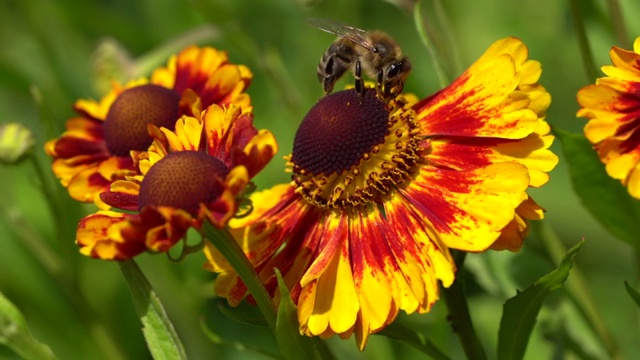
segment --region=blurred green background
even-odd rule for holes
[[[116,73],[102,61],[108,48],[117,47],[128,75],[165,63],[168,54],[193,41],[227,50],[232,62],[247,64],[256,75],[249,90],[253,100],[256,126],[274,131],[282,150],[256,181],[259,188],[287,181],[282,157],[290,152],[295,129],[307,111],[322,94],[315,75],[318,60],[334,37],[306,24],[306,17],[331,17],[365,29],[379,28],[394,36],[411,59],[414,69],[404,89],[424,98],[440,88],[428,50],[421,43],[410,12],[391,2],[375,0],[277,0],[267,1],[237,0],[114,0],[92,1],[62,0],[3,0],[0,7],[0,123],[19,122],[31,127],[38,139],[35,156],[66,205],[53,216],[31,162],[14,166],[0,165],[0,291],[21,309],[36,339],[49,345],[59,359],[111,358],[150,359],[129,293],[117,264],[89,259],[78,254],[73,237],[77,221],[94,207],[75,204],[51,178],[48,159],[41,149],[44,141],[61,135],[65,120],[73,115],[72,104],[78,98],[100,98],[104,93],[105,75]],[[592,81],[584,73],[568,1],[548,0],[442,0],[450,27],[443,45],[458,55],[458,62],[444,65],[454,75],[473,62],[493,41],[508,36],[519,36],[530,48],[530,57],[543,63],[542,83],[554,97],[547,118],[552,126],[579,133],[586,120],[576,118],[576,91]],[[637,310],[623,288],[624,280],[637,285],[637,260],[630,247],[605,232],[582,207],[572,190],[559,145],[553,145],[561,160],[547,185],[533,193],[537,202],[547,209],[547,222],[569,247],[585,237],[586,243],[576,260],[589,285],[596,304],[624,357],[632,359],[640,352]],[[143,255],[137,260],[164,303],[191,358],[266,358],[254,351],[238,349],[237,343],[246,343],[275,353],[275,344],[266,329],[241,324],[222,315],[211,291],[213,275],[201,270],[203,258],[199,253],[176,265],[163,256]],[[468,270],[463,274],[471,285],[470,307],[478,331],[490,356],[494,353],[502,302],[554,267],[541,253],[539,241],[532,236],[519,254],[491,253],[468,256]],[[569,338],[587,349],[583,355],[567,352],[567,358],[607,358],[561,290],[548,299],[528,348],[526,359],[562,358],[563,341],[549,337],[550,329],[564,328]],[[632,40],[640,34],[640,1],[621,1],[628,37],[625,43],[617,43],[605,0],[580,2],[596,64],[608,65],[608,49],[613,45],[631,48]],[[401,316],[400,321],[422,331],[454,359],[463,356],[458,342],[448,326],[444,304],[438,303],[429,315]],[[373,336],[365,352],[357,352],[353,341],[329,340],[339,358],[364,359],[397,359],[420,355],[415,350],[380,336]],[[201,320],[225,342],[215,344],[201,331]],[[433,18],[435,10],[425,1],[424,16]],[[0,357],[15,358],[15,354],[0,346]]]

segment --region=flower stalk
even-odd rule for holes
[[[586,33],[586,30],[580,7],[580,0],[569,0],[572,15],[574,24],[574,28],[577,36],[584,68],[588,81],[594,81],[597,77],[597,72]]]
[[[465,352],[467,359],[474,360],[486,360],[487,358],[485,351],[474,329],[469,310],[466,297],[464,292],[463,283],[458,276],[449,288],[443,288],[443,296],[449,312],[449,317],[454,331],[460,340],[464,352]],[[458,251],[454,251],[453,255],[459,273],[461,270],[466,256],[466,252]]]
[[[211,242],[230,264],[244,283],[256,302],[274,334],[276,333],[276,308],[267,292],[254,268],[239,245],[234,239],[226,228],[221,230],[213,227],[209,222],[206,222],[203,228],[205,237]]]

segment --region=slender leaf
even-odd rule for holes
[[[430,357],[437,360],[450,360],[450,358],[442,352],[423,334],[418,331],[409,328],[401,324],[397,320],[389,325],[377,334],[385,336],[410,346]]]
[[[533,285],[505,302],[499,331],[498,346],[498,359],[505,359],[514,360],[523,358],[527,344],[538,314],[542,306],[542,302],[550,292],[561,287],[568,277],[575,254],[580,250],[584,243],[584,239],[582,241],[569,250],[563,257],[558,268],[534,282]]]
[[[253,305],[243,302],[234,307],[230,306],[227,300],[222,298],[216,300],[217,307],[221,312],[231,319],[239,323],[252,326],[261,327],[267,327],[269,325],[260,310]]]
[[[131,292],[136,312],[138,315],[143,326],[142,330],[149,349],[154,359],[186,359],[187,357],[185,350],[166,313],[162,304],[144,275],[133,260],[120,262],[120,268],[127,282]]]
[[[630,197],[626,190],[619,181],[608,176],[603,165],[589,142],[584,136],[570,133],[556,129],[553,130],[559,138],[568,161],[571,180],[575,191],[588,211],[613,235],[640,250],[640,239],[638,235],[638,223],[640,219],[640,202]]]
[[[324,342],[317,337],[311,338],[301,335],[299,331],[299,325],[297,315],[297,308],[291,299],[289,292],[279,271],[275,268],[281,298],[277,316],[276,331],[276,337],[282,353],[288,359],[302,360],[303,359],[333,359],[334,357]]]
[[[634,289],[625,281],[625,287],[627,291],[631,297],[640,308],[640,293],[638,292]]]
[[[11,349],[22,358],[27,359],[56,359],[56,357],[49,348],[49,347],[37,341],[31,334],[24,318],[17,307],[12,303],[0,292],[0,343]]]
[[[268,351],[252,345],[237,341],[233,341],[224,339],[208,327],[204,319],[205,318],[201,318],[200,325],[202,330],[205,335],[212,343],[231,347],[239,351],[245,351],[252,352],[266,356],[273,359],[283,359],[279,354],[275,354]]]

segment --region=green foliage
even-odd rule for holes
[[[406,344],[416,349],[433,359],[438,360],[447,360],[452,359],[438,349],[438,348],[433,342],[428,339],[425,335],[414,329],[409,328],[401,324],[396,320],[377,334],[383,335],[389,338]]]
[[[608,176],[603,165],[589,142],[584,136],[569,133],[559,129],[553,129],[559,138],[568,161],[571,179],[574,189],[580,198],[586,209],[612,234],[635,248],[637,252],[640,248],[640,238],[637,231],[637,225],[640,220],[640,202],[630,197],[625,188],[617,181]]]
[[[129,260],[120,263],[121,270],[128,284],[136,310],[142,324],[142,330],[148,347],[154,359],[186,359],[187,357],[184,347],[165,311],[159,299],[144,275],[133,260]]]
[[[638,292],[634,289],[625,281],[625,287],[628,293],[637,305],[640,307],[640,293]]]
[[[49,347],[37,341],[32,335],[19,309],[13,304],[0,292],[0,343],[8,347],[21,357],[25,359],[36,359],[41,360],[52,359],[56,359],[56,357],[49,348]]]
[[[567,252],[559,264],[558,268],[534,282],[533,285],[509,300],[505,303],[500,325],[498,344],[498,359],[507,359],[511,360],[522,359],[530,336],[543,302],[549,293],[561,287],[568,277],[571,268],[573,264],[573,258],[582,247],[585,241],[582,241]]]

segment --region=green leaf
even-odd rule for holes
[[[0,292],[0,343],[11,349],[22,358],[27,359],[56,359],[56,357],[48,347],[34,339],[29,330],[25,320],[17,307],[12,303]]]
[[[231,319],[239,323],[257,327],[267,327],[269,325],[263,315],[257,307],[246,303],[247,302],[242,302],[235,307],[230,306],[227,300],[219,297],[216,301],[218,308],[221,312]]]
[[[640,308],[640,293],[639,293],[635,290],[625,281],[625,287],[627,291],[631,297]]]
[[[439,350],[425,335],[413,329],[411,329],[401,324],[396,320],[381,331],[376,334],[378,335],[382,335],[395,340],[401,342],[414,348],[435,360],[450,360],[450,358]]]
[[[264,356],[275,359],[281,359],[282,357],[278,355],[252,345],[236,341],[232,341],[225,339],[221,337],[208,327],[203,317],[200,320],[200,325],[202,330],[205,335],[212,343],[231,347],[239,351],[248,351],[264,355]]]
[[[554,132],[560,140],[566,157],[574,190],[590,213],[613,235],[640,250],[640,239],[637,235],[637,225],[640,220],[640,201],[633,199],[619,181],[608,176],[602,163],[589,142],[584,136],[554,129]]]
[[[499,331],[498,346],[498,359],[507,359],[511,360],[523,358],[527,344],[538,314],[542,306],[542,302],[550,292],[561,287],[568,277],[575,254],[580,250],[584,243],[584,239],[582,241],[569,250],[563,257],[558,268],[534,282],[533,285],[505,302]]]
[[[323,341],[316,337],[312,338],[301,335],[299,331],[299,325],[297,315],[297,308],[291,299],[289,292],[279,271],[275,268],[280,294],[280,302],[277,316],[276,331],[276,337],[282,353],[286,359],[293,359],[297,360],[308,359],[334,359],[333,355]]]
[[[141,270],[133,260],[127,260],[119,263],[122,272],[127,282],[132,295],[135,309],[143,326],[142,330],[149,349],[154,359],[186,359],[187,357],[185,350],[166,313],[162,304]]]

